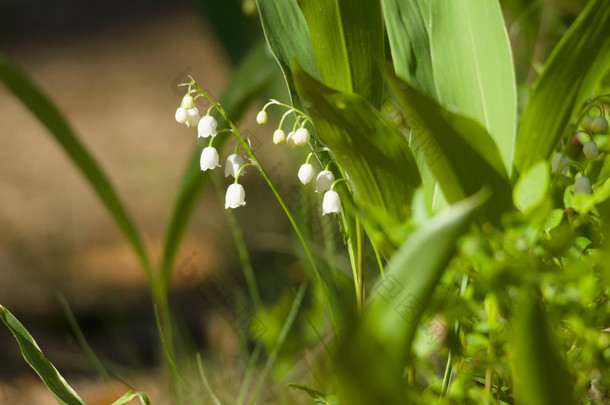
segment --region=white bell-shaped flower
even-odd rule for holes
[[[273,136],[273,143],[277,145],[278,145],[286,141],[286,136],[285,132],[281,129],[278,129],[274,131]]]
[[[569,162],[570,164],[569,158],[559,152],[554,155],[552,160],[551,169],[553,173],[561,173],[567,176],[569,169]]]
[[[214,117],[209,115],[205,115],[205,116],[201,118],[198,124],[198,137],[206,138],[210,136],[217,136],[217,122]]]
[[[307,145],[310,139],[310,136],[309,131],[305,128],[300,128],[294,133],[293,138],[294,144],[298,146],[302,146]]]
[[[339,194],[333,190],[329,190],[324,194],[322,207],[323,209],[323,215],[331,213],[341,213],[341,204]]]
[[[245,198],[245,191],[242,185],[238,183],[232,183],[228,188],[226,193],[225,204],[225,209],[231,208],[234,209],[246,205]]]
[[[294,139],[295,132],[291,132],[287,135],[286,140],[287,147],[294,148],[297,146]]]
[[[259,125],[264,125],[266,124],[268,120],[268,116],[266,112],[261,110],[262,111],[259,111],[257,115],[256,120]]]
[[[187,110],[182,107],[180,107],[176,110],[175,117],[176,121],[181,124],[185,124],[186,123],[188,119],[188,115]]]
[[[219,155],[217,151],[214,147],[207,147],[203,149],[200,160],[200,166],[202,171],[211,170],[215,169],[216,167],[220,167],[219,162]]]
[[[181,103],[181,107],[187,110],[195,108],[195,104],[194,99],[190,94],[188,94],[184,96]]]
[[[331,187],[335,180],[335,178],[332,172],[328,170],[324,170],[319,173],[316,179],[316,193],[324,193],[328,191]]]
[[[586,142],[583,146],[583,152],[586,158],[590,160],[595,160],[598,156],[598,148],[596,142],[592,141],[588,141],[590,142]]]
[[[197,126],[197,125],[200,120],[201,116],[199,110],[195,107],[187,110],[188,117],[186,122],[186,126],[189,127],[193,127]]]
[[[591,185],[590,181],[587,177],[583,176],[576,178],[574,184],[574,195],[582,194],[587,195],[591,195]]]
[[[298,177],[302,184],[307,184],[313,179],[314,173],[314,169],[312,165],[308,163],[306,163],[300,166],[298,173]]]
[[[231,154],[227,159],[225,166],[225,177],[231,176],[236,178],[240,170],[246,163],[245,159],[241,155],[237,154]],[[241,173],[242,175],[245,174],[245,168]]]

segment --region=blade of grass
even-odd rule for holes
[[[62,114],[55,105],[21,69],[4,56],[0,55],[0,80],[30,111],[48,130],[89,183],[109,212],[133,249],[142,265],[150,284],[154,286],[154,277],[149,259],[138,233],[114,189],[111,183],[93,157],[80,141]]]
[[[128,403],[132,401],[133,399],[138,398],[143,405],[150,405],[150,401],[144,393],[131,390],[127,392],[121,397],[111,404],[112,405],[123,405]]]
[[[0,318],[16,339],[25,360],[39,376],[54,396],[59,404],[64,405],[85,405],[85,403],[65,380],[54,366],[44,355],[34,339],[21,323],[4,306],[0,305]]]
[[[289,313],[271,352],[261,372],[250,401],[250,402],[255,404],[263,388],[270,371],[274,365],[278,355],[295,321],[307,288],[305,284],[301,284],[296,294],[291,307]]]
[[[201,355],[197,352],[196,358],[198,371],[201,379],[208,393],[212,399],[215,405],[222,405],[222,404],[213,391],[205,374],[202,362]]]
[[[66,299],[61,293],[58,293],[57,297],[68,321],[79,344],[100,376],[106,381],[110,381],[111,377],[106,369],[89,344],[78,324],[78,323]]]
[[[436,287],[455,251],[457,239],[467,230],[478,214],[483,203],[487,201],[489,192],[482,192],[449,208],[435,216],[415,231],[394,254],[386,267],[385,278],[377,282],[360,323],[348,333],[338,352],[335,361],[346,403],[359,405],[408,403],[406,395],[407,381],[404,376],[404,370],[411,362],[411,347],[419,322]]]

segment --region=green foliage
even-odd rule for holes
[[[606,0],[591,0],[585,9],[554,50],[545,65],[543,72],[537,80],[522,118],[518,133],[515,160],[515,167],[518,172],[522,172],[539,160],[548,158],[560,139],[565,135],[569,122],[606,73],[610,68],[610,10]]]
[[[359,94],[377,108],[380,106],[383,93],[382,69],[384,57],[384,34],[381,15],[381,8],[378,0],[361,0],[356,8],[351,0],[299,0],[299,5],[307,21],[314,56],[323,83],[329,87],[342,92]]]
[[[511,173],[516,133],[516,88],[512,56],[498,0],[457,0],[451,1],[435,0],[430,2],[430,18],[432,22],[430,33],[431,56],[434,63],[433,67],[435,88],[441,105],[455,109],[461,114],[475,119],[486,128],[497,146],[507,172]]]

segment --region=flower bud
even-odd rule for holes
[[[200,119],[198,126],[198,137],[206,138],[210,136],[217,136],[217,121],[213,116],[207,115]]]
[[[308,184],[313,178],[314,174],[314,170],[312,165],[308,163],[302,164],[298,172],[298,177],[302,184]]]
[[[336,191],[330,190],[324,194],[322,207],[323,209],[323,215],[331,213],[341,213],[341,204],[339,195]]]
[[[583,176],[576,178],[574,184],[574,195],[580,195],[578,194],[587,195],[591,195],[591,186],[590,182],[588,178],[584,176]]]
[[[175,117],[176,121],[181,124],[185,124],[186,123],[188,119],[188,115],[187,110],[182,107],[180,107],[176,110]]]
[[[242,185],[238,183],[232,183],[228,188],[226,193],[225,204],[225,209],[231,208],[234,209],[246,205],[245,198],[245,191]]]
[[[581,121],[581,127],[586,131],[590,131],[590,125],[593,121],[593,117],[586,115],[588,116],[583,117],[583,118]]]
[[[294,141],[295,132],[291,132],[287,135],[286,140],[286,144],[291,148],[295,148],[296,146],[295,139]]]
[[[335,180],[335,178],[332,172],[328,170],[324,170],[319,173],[316,179],[316,192],[321,193],[327,192],[331,187]]]
[[[266,112],[261,110],[262,111],[259,111],[257,115],[256,120],[259,125],[264,125],[266,124],[268,120],[268,116]]]
[[[609,129],[609,125],[607,121],[604,117],[600,116],[594,118],[590,125],[590,131],[597,134],[604,134],[608,133]]]
[[[195,107],[187,110],[188,118],[186,122],[187,127],[196,127],[201,117],[200,114],[199,110]]]
[[[285,132],[281,129],[278,129],[274,131],[273,136],[273,143],[277,145],[278,145],[286,141],[286,136]]]
[[[583,152],[586,158],[590,160],[593,160],[597,158],[598,154],[598,149],[597,144],[593,141],[588,141],[590,142],[586,142],[583,146]]]
[[[187,110],[195,108],[195,103],[193,97],[189,94],[188,94],[184,96],[181,103],[181,107]]]
[[[215,169],[216,167],[220,167],[219,162],[219,156],[217,150],[213,147],[207,147],[203,149],[200,160],[200,166],[202,171],[211,170]]]
[[[299,128],[297,130],[293,136],[294,144],[298,146],[302,146],[307,145],[310,139],[310,135],[308,130],[305,128]]]
[[[554,173],[561,173],[565,175],[567,175],[569,170],[569,159],[565,156],[559,152],[554,155],[552,160],[551,171]]]
[[[232,154],[226,159],[225,170],[225,177],[231,176],[236,178],[241,168],[246,164],[245,159],[240,155],[236,154]],[[241,171],[241,175],[245,174],[245,169]]]

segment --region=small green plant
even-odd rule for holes
[[[94,186],[137,253],[148,276],[158,311],[159,334],[180,403],[200,403],[183,377],[185,348],[176,346],[167,297],[177,247],[206,180],[220,165],[231,180],[225,192],[225,205],[240,254],[251,304],[270,330],[248,337],[243,354],[249,361],[234,403],[283,403],[271,381],[282,382],[316,404],[402,404],[406,403],[603,404],[610,399],[610,328],[608,218],[610,211],[610,144],[608,140],[609,94],[604,80],[610,70],[610,8],[605,0],[590,0],[548,57],[520,115],[512,51],[499,1],[381,0],[256,0],[267,46],[282,71],[288,95],[285,101],[271,99],[257,114],[256,123],[265,126],[280,119],[268,133],[269,143],[291,147],[301,162],[291,175],[305,199],[315,199],[313,211],[287,201],[237,123],[245,100],[263,88],[273,73],[254,81],[249,74],[268,63],[262,45],[244,61],[226,95],[216,101],[192,77],[182,84],[186,91],[174,115],[177,122],[196,129],[200,142],[185,176],[168,229],[164,255],[157,268],[151,265],[136,232],[105,177],[48,100],[8,61],[0,60],[0,78],[46,124]],[[303,260],[302,282],[273,304],[262,301],[259,284],[232,209],[248,210],[247,189],[240,181],[245,174],[261,175],[289,222]],[[55,395],[58,388],[73,393],[45,358],[42,363],[28,361]],[[3,320],[16,336],[25,355],[41,354],[23,327],[3,308]],[[217,395],[205,376],[201,357],[196,357],[199,374],[214,404],[229,403]],[[318,355],[304,359],[291,337]],[[222,145],[235,139],[236,148],[223,160]],[[296,377],[286,370],[305,362],[307,371]],[[313,230],[315,222],[332,227],[330,234]],[[336,262],[343,257],[349,264],[347,272]],[[337,249],[336,235],[345,249]],[[203,118],[198,108],[208,107]]]

